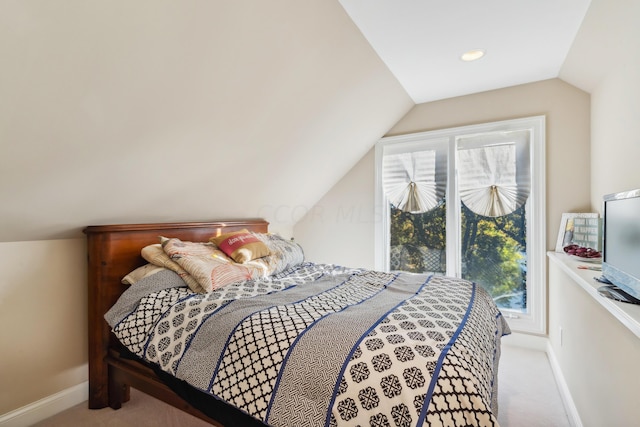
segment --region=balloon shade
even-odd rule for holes
[[[510,214],[525,203],[529,195],[529,187],[528,168],[523,167],[521,171],[518,170],[516,159],[517,155],[515,144],[504,144],[492,146],[484,146],[480,148],[458,150],[459,168],[459,191],[462,202],[473,212],[480,215],[490,217],[497,217]]]
[[[429,150],[389,155],[383,157],[383,190],[393,206],[406,212],[417,213],[424,213],[438,206],[444,195],[444,190],[437,184],[436,173],[436,151]]]

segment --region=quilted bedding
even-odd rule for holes
[[[105,316],[119,340],[134,354],[205,393],[236,407],[266,424],[276,426],[497,426],[497,371],[501,337],[509,332],[508,326],[488,294],[479,286],[465,280],[448,277],[402,273],[386,273],[309,263],[304,263],[274,276],[232,284],[206,294],[192,292],[177,274],[168,270],[146,277],[129,288]]]

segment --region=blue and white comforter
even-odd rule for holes
[[[278,426],[496,426],[497,364],[500,352],[500,338],[510,331],[495,304],[481,287],[464,280],[449,277],[353,270],[334,266],[305,263],[281,274],[264,279],[233,284],[207,294],[190,292],[178,275],[170,271],[162,271],[144,279],[129,288],[105,317],[118,338],[131,352],[198,389],[234,406],[269,425]]]

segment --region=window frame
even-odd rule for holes
[[[501,310],[513,331],[546,335],[546,174],[545,159],[546,129],[545,116],[535,116],[518,119],[506,120],[382,138],[375,145],[375,209],[378,219],[375,229],[375,269],[383,271],[389,271],[390,212],[388,200],[383,191],[382,180],[382,162],[385,150],[394,145],[419,148],[430,141],[448,139],[448,158],[446,200],[452,205],[447,211],[447,274],[460,277],[460,261],[458,251],[461,237],[459,227],[452,233],[448,228],[459,221],[460,201],[456,188],[457,182],[456,164],[457,160],[457,138],[481,133],[526,130],[531,134],[530,148],[531,192],[527,204],[527,313],[504,309]]]

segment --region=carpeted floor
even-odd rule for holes
[[[501,427],[565,427],[570,425],[547,358],[544,352],[503,345],[499,376],[499,421]],[[157,427],[202,427],[210,425],[203,421],[176,409],[142,393],[132,389],[130,401],[117,411],[107,408],[99,410],[88,410],[85,402],[37,424],[36,427],[64,427],[69,426],[86,427]]]
[[[501,427],[569,427],[570,423],[560,394],[553,375],[546,353],[503,344],[499,370],[499,410],[498,419]]]

